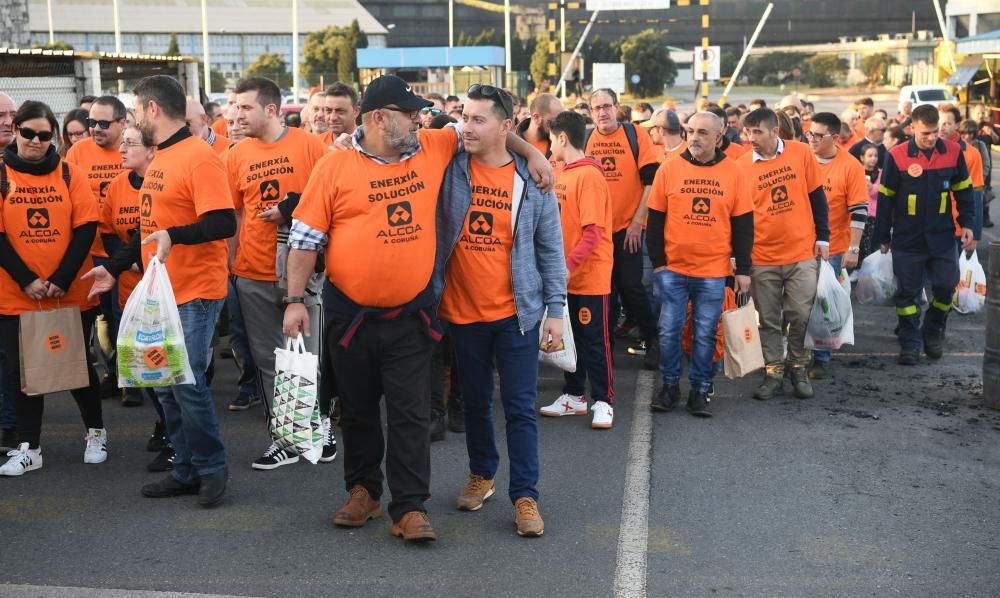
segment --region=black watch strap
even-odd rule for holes
[[[305,304],[305,297],[301,296],[288,296],[283,298],[283,303],[287,305],[288,304]]]

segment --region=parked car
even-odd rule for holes
[[[936,107],[944,103],[956,102],[956,98],[947,86],[939,85],[907,85],[900,89],[898,101],[898,108],[901,110],[904,103],[908,101],[912,103],[913,108],[923,104],[930,104]]]

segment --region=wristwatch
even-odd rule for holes
[[[860,253],[860,247],[855,246],[853,247],[849,247],[848,250],[849,252],[854,254],[856,255]]]
[[[287,296],[283,298],[282,302],[287,305],[290,304],[305,304],[305,297],[301,296]]]

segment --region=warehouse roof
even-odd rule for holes
[[[206,0],[209,33],[226,33],[291,34],[291,0]],[[201,0],[119,0],[119,13],[122,31],[129,33],[201,33]],[[385,35],[389,32],[366,10],[356,0],[298,0],[299,32],[305,34],[333,25],[347,26],[356,18],[363,32],[370,35]],[[105,33],[113,32],[113,9],[111,0],[51,0],[53,7],[53,29],[58,32],[76,32]],[[29,0],[29,22],[31,31],[42,32],[49,30],[45,0]]]

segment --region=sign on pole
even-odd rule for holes
[[[605,88],[609,88],[620,94],[624,93],[626,86],[625,67],[624,63],[593,63],[593,74],[592,81],[594,89]]]
[[[704,50],[707,54],[708,64],[708,80],[719,80],[721,75],[721,50],[720,46],[709,46],[707,50]],[[700,46],[694,48],[693,59],[693,79],[697,82],[702,80],[703,70],[703,48]]]
[[[669,0],[586,0],[586,11],[607,10],[635,10],[658,9],[667,9],[671,6]]]

